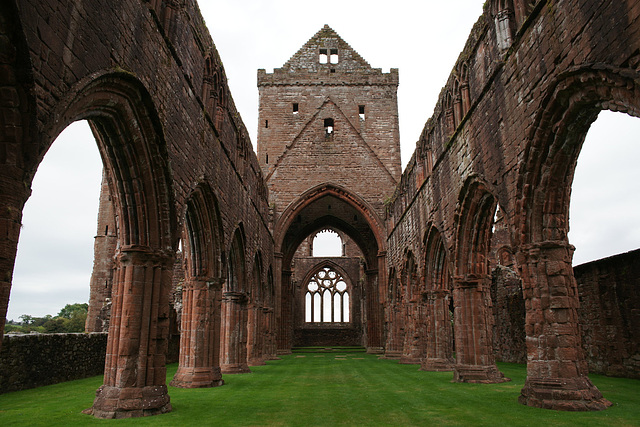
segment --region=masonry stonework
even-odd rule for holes
[[[363,297],[350,301],[354,313],[363,313],[364,330],[357,323],[347,329],[362,335],[351,338],[373,352],[381,352],[383,348],[383,331],[379,297],[385,269],[384,202],[393,192],[401,173],[397,100],[398,70],[392,69],[388,74],[373,68],[331,28],[325,25],[280,68],[271,73],[258,70],[259,105],[258,158],[268,186],[277,260],[276,279],[280,309],[277,314],[280,325],[277,351],[287,353],[305,329],[304,342],[313,343],[308,333],[329,328],[331,323],[306,322],[310,328],[299,329],[300,319],[304,318],[302,294],[296,298],[296,280],[309,274],[307,263],[303,259],[295,258],[298,248],[308,237],[326,229],[345,235],[345,243],[355,241],[364,261],[364,271],[350,277],[354,294]],[[318,294],[323,305],[329,294]]]
[[[565,410],[602,410],[611,405],[588,379],[589,366],[610,374],[637,372],[637,328],[637,300],[627,294],[633,276],[615,276],[615,290],[602,284],[613,276],[594,265],[574,275],[572,246],[568,240],[568,211],[573,173],[586,132],[601,110],[621,111],[640,118],[640,0],[617,1],[579,0],[546,1],[488,0],[453,68],[404,172],[400,168],[397,102],[398,69],[385,73],[372,67],[327,25],[275,72],[257,71],[260,104],[256,155],[228,88],[226,72],[194,1],[140,0],[107,5],[99,0],[13,0],[0,3],[0,318],[5,319],[23,210],[36,169],[57,135],[74,120],[89,120],[106,170],[102,216],[98,234],[88,330],[105,328],[110,298],[104,379],[90,412],[100,418],[138,417],[171,411],[165,369],[173,318],[180,323],[179,369],[172,383],[184,388],[222,386],[222,377],[289,352],[296,342],[330,339],[334,325],[304,320],[301,285],[318,300],[321,313],[335,313],[346,292],[351,313],[360,313],[361,322],[344,325],[367,350],[430,370],[453,370],[454,382],[506,382],[495,363],[496,357],[516,357],[520,345],[527,354],[527,378],[518,401],[529,406]],[[348,251],[339,259],[305,259],[309,237],[328,229],[341,235]],[[504,329],[505,307],[522,292],[525,320]],[[580,311],[604,314],[592,323]]]

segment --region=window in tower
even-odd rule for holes
[[[338,49],[330,49],[330,55],[329,62],[332,64],[337,64],[339,60],[338,51]]]
[[[299,113],[299,104],[297,103],[293,103],[292,108],[293,113],[294,115]]]
[[[322,64],[327,64],[328,62],[328,53],[327,49],[320,49],[319,52],[319,62]]]
[[[325,136],[328,140],[332,138],[334,131],[334,120],[331,118],[325,118],[324,121]]]
[[[364,121],[365,119],[365,106],[363,105],[359,105],[359,117],[361,121]]]

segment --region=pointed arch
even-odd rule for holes
[[[461,190],[454,219],[456,227],[454,291],[453,289],[455,342],[457,362],[454,369],[454,382],[473,382],[494,383],[507,381],[495,364],[492,346],[492,337],[493,317],[490,290],[491,279],[488,269],[488,260],[492,229],[492,225],[496,210],[497,202],[493,188],[480,177],[471,175],[467,178]]]
[[[245,253],[245,237],[243,225],[240,223],[234,232],[228,251],[227,274],[227,279],[225,283],[225,291],[230,292],[238,292],[245,293],[248,291],[247,286]]]
[[[347,272],[338,264],[330,260],[324,260],[309,270],[302,283],[304,288],[305,298],[305,308],[306,316],[305,321],[308,323],[320,322],[327,323],[331,322],[346,323],[351,322],[350,316],[351,310],[351,303],[349,295],[353,295],[353,285]],[[317,308],[313,304],[316,298],[321,302]]]
[[[324,183],[312,188],[304,193],[295,201],[290,204],[284,211],[275,227],[274,233],[275,251],[285,255],[285,264],[289,262],[299,244],[310,234],[321,229],[327,225],[344,232],[360,246],[370,266],[376,266],[376,260],[379,251],[383,251],[386,245],[384,228],[383,223],[370,205],[358,196],[338,185],[330,183]],[[333,197],[344,203],[357,214],[364,218],[366,227],[370,230],[370,234],[365,236],[346,221],[329,225],[328,218],[321,224],[313,225],[304,231],[296,232],[294,237],[291,232],[294,227],[297,231],[297,219],[303,210],[319,200],[328,196]],[[363,239],[373,239],[370,243],[366,243]]]
[[[452,299],[452,277],[445,243],[439,230],[433,225],[429,223],[424,239],[424,268],[425,290],[424,294],[426,331],[426,349],[425,356],[421,362],[421,370],[430,371],[448,371],[453,369],[453,331],[450,311]]]
[[[245,235],[243,226],[241,222],[234,232],[228,250],[227,279],[223,287],[223,309],[222,316],[223,342],[221,356],[221,369],[223,374],[245,373],[249,372],[247,348],[248,332],[248,290],[246,272],[245,249]]]
[[[110,418],[120,414],[162,413],[171,410],[165,383],[165,358],[168,341],[169,304],[168,299],[175,253],[179,235],[175,232],[177,221],[174,209],[171,172],[166,161],[168,154],[161,124],[151,97],[142,83],[129,73],[103,73],[88,77],[73,87],[62,103],[45,134],[49,136],[49,144],[59,132],[72,122],[83,119],[88,121],[94,133],[107,175],[116,213],[118,232],[118,245],[112,295],[113,295],[105,369],[104,385],[98,390],[92,411],[97,417]],[[154,399],[133,399],[128,397],[136,393],[153,393]],[[122,342],[134,342],[138,345],[123,347]],[[33,178],[34,168],[28,180]]]
[[[405,247],[401,275],[401,284],[403,292],[402,308],[404,317],[403,321],[404,325],[404,341],[400,363],[413,364],[418,364],[423,356],[423,348],[424,342],[423,338],[424,326],[421,303],[421,285],[418,278],[418,266],[412,250]]]
[[[458,204],[454,219],[456,225],[455,264],[455,275],[461,277],[480,277],[488,274],[488,259],[493,222],[497,205],[497,200],[490,186],[479,177],[471,176],[466,180],[459,197]]]
[[[179,367],[171,383],[172,386],[187,388],[214,387],[224,383],[221,377],[219,363],[221,315],[220,311],[222,278],[222,230],[218,206],[215,196],[207,184],[200,184],[193,191],[187,201],[184,224],[184,245],[185,271],[186,275],[182,291],[182,306]]]
[[[580,410],[601,410],[611,405],[589,379],[577,318],[578,294],[572,266],[573,248],[567,239],[569,206],[572,180],[578,157],[588,129],[602,109],[609,109],[640,117],[640,75],[636,70],[600,65],[596,68],[589,66],[577,66],[561,74],[551,83],[534,122],[518,178],[515,229],[520,232],[514,237],[518,250],[516,257],[523,284],[523,294],[527,308],[526,319],[527,353],[534,356],[528,360],[526,381],[519,401],[530,406]],[[544,397],[553,383],[562,384],[560,388],[554,387],[556,402],[550,407]],[[560,348],[559,342],[571,344]]]
[[[184,238],[184,248],[187,274],[193,277],[201,277],[210,280],[222,281],[222,258],[223,254],[222,235],[222,225],[217,200],[208,184],[199,184],[191,194],[186,203]]]

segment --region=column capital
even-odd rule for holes
[[[457,276],[453,276],[454,289],[475,288],[481,288],[486,283],[492,279],[488,274],[469,274],[471,275]]]
[[[126,263],[164,265],[173,269],[173,262],[176,255],[170,251],[161,249],[156,249],[143,245],[127,245],[120,248],[116,253],[116,261],[119,263]]]
[[[226,301],[243,302],[247,300],[247,296],[244,292],[232,291],[228,291],[223,293],[223,299]]]

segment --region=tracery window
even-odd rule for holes
[[[319,322],[323,323],[336,322],[349,322],[350,318],[349,289],[346,281],[338,272],[327,266],[317,271],[309,281],[306,287],[305,304],[306,322]]]

